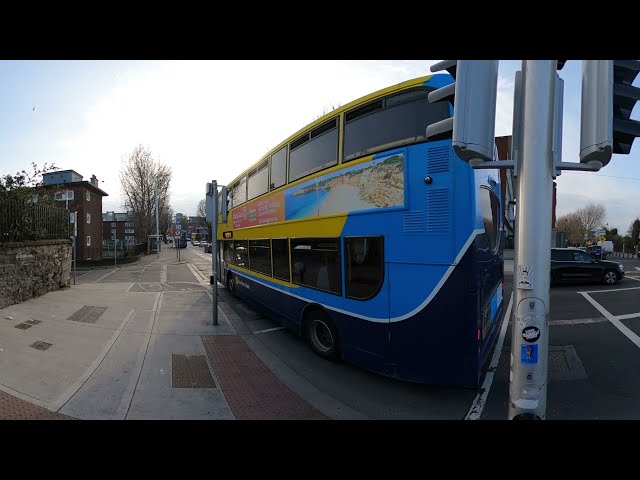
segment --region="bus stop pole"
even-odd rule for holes
[[[78,215],[78,211],[74,211],[74,231],[73,254],[74,276],[74,285],[76,285],[77,265],[77,235]]]
[[[520,175],[517,184],[516,251],[514,278],[514,320],[512,324],[512,332],[508,418],[517,420],[534,419],[545,419],[546,413],[548,350],[548,322],[550,307],[550,280],[553,172],[553,141],[556,74],[557,60],[522,60],[523,93],[522,102],[523,109]]]
[[[217,180],[212,180],[211,198],[212,206],[212,217],[211,238],[212,270],[213,315],[213,325],[218,326],[218,304],[217,271],[217,253],[218,249],[217,244],[217,222],[218,218],[217,209]]]

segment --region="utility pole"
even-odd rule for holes
[[[213,299],[213,325],[218,326],[218,304],[217,271],[217,230],[218,216],[217,199],[218,193],[216,180],[212,180],[211,184],[207,184],[207,193],[211,198],[211,223],[212,225],[211,230],[212,262],[212,274],[211,279]]]
[[[160,254],[159,228],[159,209],[158,204],[159,206],[158,191],[158,181],[156,178],[155,186],[155,190],[156,210],[156,244],[157,258],[159,258]]]
[[[548,331],[551,248],[549,242],[551,235],[551,216],[554,172],[553,149],[555,95],[557,60],[524,60],[522,67],[523,86],[522,91],[522,133],[517,196],[518,202],[518,213],[516,219],[516,272],[514,272],[515,318],[512,328],[512,345],[508,419],[544,419],[546,415],[548,344],[549,338]]]
[[[74,285],[76,285],[77,263],[77,241],[78,219],[78,213],[77,209],[74,213],[74,228],[73,247],[73,251],[74,273]]]

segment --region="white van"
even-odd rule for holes
[[[602,248],[606,255],[607,254],[613,252],[613,242],[609,240],[607,241],[599,241],[598,243]]]

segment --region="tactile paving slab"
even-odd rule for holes
[[[72,420],[73,418],[53,412],[42,407],[30,403],[15,397],[0,390],[0,420]]]
[[[257,357],[239,335],[222,335],[218,336],[201,336],[203,343],[226,399],[237,420],[325,420],[330,419],[310,404],[278,379],[264,363]]]
[[[216,386],[208,367],[205,355],[172,354],[172,388],[215,388]]]
[[[95,323],[99,318],[107,309],[107,307],[93,306],[85,305],[67,318],[69,320],[87,323]]]

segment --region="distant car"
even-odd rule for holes
[[[606,253],[600,245],[592,245],[588,247],[587,248],[587,252],[595,258],[600,259],[606,259]]]
[[[204,252],[206,253],[210,253],[212,252],[211,247],[212,249],[211,244],[210,242],[206,242],[204,245]]]
[[[588,253],[587,247],[576,247],[580,250]]]
[[[596,282],[611,285],[615,284],[624,277],[624,269],[623,265],[612,261],[601,260],[595,257],[578,249],[570,248],[551,248],[551,283],[554,284],[568,282]]]
[[[198,240],[194,240],[193,242],[192,240],[192,245],[195,246],[200,246],[200,243],[202,243]]]

